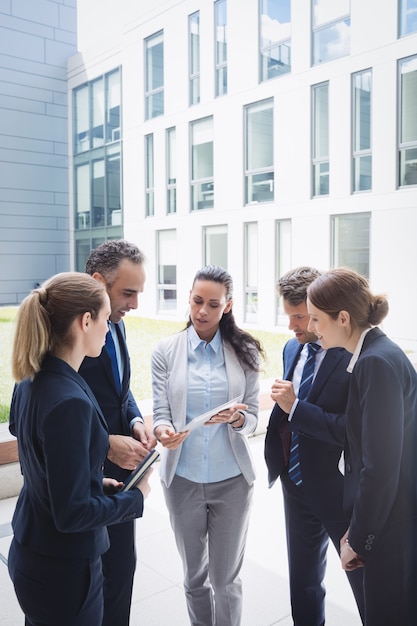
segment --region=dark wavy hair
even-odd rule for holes
[[[264,351],[259,341],[249,333],[239,328],[236,324],[232,309],[222,315],[219,326],[222,338],[232,346],[239,360],[244,363],[251,369],[255,371],[259,371],[259,355],[264,357]],[[209,281],[216,282],[222,285],[226,288],[226,301],[230,301],[233,296],[233,280],[229,273],[222,267],[215,265],[207,265],[198,271],[195,276],[193,282],[193,286],[196,281]],[[187,321],[186,329],[192,325],[191,318]]]
[[[111,287],[117,271],[121,262],[126,259],[138,265],[144,263],[145,257],[141,250],[134,244],[124,240],[108,240],[93,250],[87,260],[85,269],[86,273],[92,275],[96,272],[100,273],[105,279],[108,287]]]

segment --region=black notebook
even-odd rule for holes
[[[150,452],[140,464],[135,468],[126,480],[121,490],[123,492],[134,488],[138,483],[151,466],[160,456],[159,452],[154,449]]]

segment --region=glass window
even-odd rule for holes
[[[323,83],[312,87],[313,121],[313,161],[312,165],[313,171],[313,196],[329,195],[329,129],[328,100],[328,83]]]
[[[204,257],[204,265],[209,265],[211,264],[220,266],[227,270],[228,263],[227,226],[225,225],[218,225],[214,226],[205,227],[203,233]]]
[[[312,0],[313,45],[313,65],[330,61],[350,54],[350,0]]]
[[[121,183],[121,166],[120,149],[118,145],[116,146],[111,146],[107,149],[106,156],[106,190],[107,204],[106,208],[107,224],[111,226],[120,226],[122,223],[122,218]]]
[[[399,10],[400,14],[399,25],[399,35],[402,36],[417,32],[417,0],[399,0]]]
[[[371,97],[372,75],[371,69],[354,74],[352,78],[353,98],[353,190],[355,192],[361,191],[371,190],[372,186],[372,164],[371,141]]]
[[[105,172],[104,159],[93,160],[92,165],[92,227],[101,227],[105,225]]]
[[[104,143],[104,79],[102,78],[96,80],[91,83],[91,92],[92,122],[92,148],[101,147]]]
[[[74,153],[80,153],[89,150],[90,146],[89,137],[89,88],[88,84],[74,90],[73,121],[74,119]]]
[[[244,250],[245,266],[244,272],[245,290],[244,317],[246,322],[258,322],[258,227],[257,223],[246,223],[245,228]]]
[[[88,163],[84,163],[75,167],[75,210],[76,214],[75,223],[75,229],[85,230],[85,229],[90,228],[90,202],[91,198],[90,191],[90,169]]]
[[[163,57],[164,53],[163,30],[145,40],[145,119],[150,119],[164,114],[164,61]]]
[[[86,259],[92,249],[107,239],[117,239],[123,236],[121,163],[121,124],[122,120],[121,101],[121,72],[118,68],[75,89],[73,96],[74,162],[74,246],[75,268],[79,271],[84,271]]]
[[[191,209],[196,210],[208,208],[213,208],[214,204],[213,155],[213,118],[209,117],[191,123]]]
[[[287,219],[276,221],[275,240],[275,285],[279,278],[292,268],[291,226],[291,220]],[[283,309],[281,300],[277,293],[277,308],[276,306],[277,316],[276,323],[279,325],[283,325],[287,326],[288,320]]]
[[[400,112],[399,153],[399,182],[400,186],[413,185],[417,185],[417,55],[403,60],[399,64],[400,83],[399,92],[400,101],[399,108]]]
[[[121,158],[119,146],[111,146],[106,152],[104,158],[102,153],[92,152],[92,159],[87,163],[83,163],[75,166],[75,230],[83,230],[90,228],[102,228],[122,225],[121,190],[121,169],[120,162]]]
[[[370,239],[370,213],[358,213],[356,214],[339,215],[331,217],[332,227],[332,267],[348,267],[356,271],[365,277],[369,277]]]
[[[214,3],[215,19],[215,95],[218,97],[227,94],[227,4],[226,0],[218,0]]]
[[[200,102],[200,28],[200,13],[198,11],[189,16],[189,96],[190,106]]]
[[[145,162],[146,194],[146,200],[145,204],[146,208],[146,217],[153,216],[154,214],[154,151],[153,134],[145,136]]]
[[[177,251],[176,230],[162,230],[157,233],[157,253],[158,265],[157,269],[158,281],[157,291],[158,295],[158,300],[157,307],[159,312],[175,312],[177,307],[177,286],[176,282],[177,266]]]
[[[121,74],[119,68],[74,90],[73,109],[74,141],[74,153],[76,154],[100,147],[111,142],[120,141],[121,137]]]
[[[106,143],[117,141],[121,140],[121,96],[120,71],[118,70],[111,73],[106,76]]]
[[[261,82],[287,73],[291,71],[291,0],[260,0],[260,78]]]
[[[166,156],[167,160],[167,165],[166,169],[167,175],[167,213],[169,214],[176,213],[176,130],[175,127],[166,130],[166,148],[167,152]]]
[[[245,106],[245,204],[274,201],[274,164],[273,119],[273,98],[268,100]]]

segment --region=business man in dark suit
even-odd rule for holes
[[[284,311],[289,316],[289,327],[296,335],[284,347],[283,357],[284,367],[283,379],[274,381],[271,396],[276,403],[270,417],[265,442],[265,458],[268,469],[269,487],[280,475],[284,501],[292,614],[295,626],[322,626],[325,622],[325,589],[323,584],[326,567],[326,553],[330,538],[339,553],[339,543],[348,526],[348,520],[343,511],[343,477],[338,468],[344,440],[345,424],[344,412],[348,396],[349,376],[346,370],[351,356],[343,349],[323,350],[314,334],[308,332],[309,318],[306,305],[307,287],[321,273],[314,268],[300,267],[285,274],[278,282],[278,291],[283,300]],[[362,569],[347,574],[361,615],[363,615],[363,582]],[[309,381],[305,381],[305,371],[311,366]]]
[[[110,298],[111,312],[106,345],[97,359],[86,358],[79,371],[93,391],[106,419],[110,435],[110,448],[105,466],[105,475],[124,481],[127,476],[156,444],[156,439],[145,427],[143,419],[130,388],[130,367],[123,316],[129,311],[137,308],[139,295],[143,290],[145,280],[144,255],[136,246],[123,240],[105,242],[93,251],[87,261],[86,272],[105,285]],[[109,526],[110,549],[102,556],[104,583],[104,609],[103,626],[128,626],[129,622],[133,581],[136,564],[135,537],[135,521]]]

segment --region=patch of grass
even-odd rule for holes
[[[140,406],[140,400],[147,399],[152,396],[151,375],[151,354],[157,342],[162,338],[180,331],[185,327],[185,322],[158,320],[131,315],[125,318],[126,331],[132,369],[131,387],[134,395]],[[9,405],[14,383],[11,372],[11,354],[17,307],[5,307],[0,309],[0,422],[7,422],[9,418]],[[250,330],[250,332],[260,340],[266,354],[266,359],[262,366],[261,379],[274,378],[281,375],[282,349],[289,336],[273,332]]]

